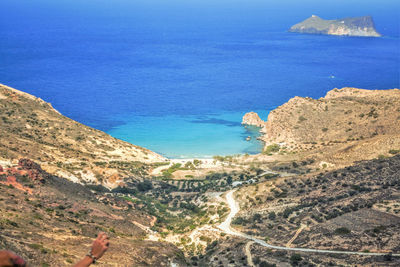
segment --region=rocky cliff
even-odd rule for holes
[[[29,158],[41,164],[44,170],[48,172],[76,182],[102,183],[110,187],[116,186],[124,177],[144,174],[152,163],[164,161],[163,157],[151,151],[114,138],[105,133],[74,121],[62,115],[48,103],[34,96],[0,84],[0,160],[4,164],[18,161],[19,158]]]
[[[289,30],[289,32],[294,32],[314,34],[342,35],[351,36],[381,37],[381,35],[376,31],[372,17],[368,16],[350,18],[346,18],[333,20],[325,20],[317,16],[313,15],[311,17],[293,26]]]
[[[400,89],[382,90],[368,90],[352,88],[343,88],[330,90],[324,98],[314,99],[306,97],[294,97],[281,106],[270,112],[267,120],[262,128],[263,138],[267,146],[274,143],[281,144],[281,151],[292,152],[304,152],[322,155],[332,161],[340,160],[350,162],[363,159],[370,159],[382,155],[390,155],[389,151],[400,149]]]

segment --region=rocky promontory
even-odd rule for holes
[[[382,35],[376,31],[375,26],[373,20],[371,16],[356,17],[350,18],[346,18],[331,20],[325,20],[313,14],[311,17],[293,26],[289,30],[289,32],[293,32],[313,34],[322,34],[335,35],[354,36],[375,37],[379,37]]]
[[[351,162],[363,159],[370,159],[382,155],[390,155],[390,151],[397,151],[400,147],[400,89],[380,90],[371,90],[352,88],[334,89],[328,92],[324,98],[314,99],[307,97],[295,97],[269,113],[268,118],[261,130],[263,134],[262,138],[267,147],[272,144],[280,144],[280,152],[302,152],[313,153],[319,156],[323,155],[332,162],[336,160]],[[256,122],[261,125],[261,121]]]

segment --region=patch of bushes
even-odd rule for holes
[[[299,119],[298,119],[300,123],[306,120],[307,120],[304,116],[300,116]]]
[[[281,147],[277,144],[272,144],[268,146],[267,146],[264,151],[263,153],[265,154],[269,154],[277,152],[279,152],[280,148]]]
[[[302,260],[302,258],[300,254],[294,254],[290,257],[290,261],[292,265],[296,266],[300,265],[299,264]]]
[[[152,182],[148,180],[144,180],[143,182],[138,183],[137,187],[139,191],[143,192],[151,190],[153,187],[153,186]]]
[[[249,221],[246,219],[242,217],[237,217],[233,219],[232,222],[233,224],[240,225],[246,225]]]
[[[340,235],[346,235],[351,233],[351,232],[348,228],[344,227],[340,227],[340,228],[335,229],[334,233]]]

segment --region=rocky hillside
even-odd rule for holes
[[[113,193],[101,186],[85,186],[48,174],[37,164],[28,159],[21,159],[16,166],[5,168],[0,167],[0,248],[4,248],[14,251],[27,260],[30,266],[71,266],[84,256],[87,252],[96,234],[100,231],[106,232],[110,237],[110,248],[102,259],[98,262],[98,266],[170,266],[170,261],[185,267],[185,259],[182,252],[171,243],[162,242],[149,237],[150,229],[156,221],[155,217],[150,215],[143,210],[143,205],[139,202],[134,202],[120,194]]]
[[[399,266],[400,258],[390,257],[390,253],[400,253],[399,235],[400,231],[400,155],[392,157],[361,162],[349,167],[328,172],[323,171],[317,174],[298,175],[290,177],[278,177],[262,183],[241,188],[237,190],[236,197],[240,204],[241,210],[233,222],[233,226],[241,231],[253,236],[257,236],[271,244],[292,247],[389,253],[387,256],[364,256],[302,253],[295,252],[300,254],[298,266],[356,266]],[[254,244],[251,252],[254,258],[282,267],[284,262],[291,263],[294,252],[284,252],[277,250],[273,250]],[[210,259],[222,255],[221,250],[216,250],[215,254],[210,255]],[[231,249],[235,247],[230,240],[225,242]],[[223,242],[220,247],[224,248]]]
[[[62,115],[49,104],[39,98],[0,84],[0,161],[3,161],[3,165],[17,160],[22,157],[29,158],[39,162],[45,170],[52,174],[67,178],[75,182],[82,181],[93,183],[99,182],[111,187],[116,186],[122,177],[147,173],[150,164],[166,160],[161,156],[148,150],[114,138],[100,131],[81,124]]]
[[[352,36],[359,36],[378,37],[382,36],[376,31],[372,17],[368,16],[351,18],[347,18],[332,20],[325,20],[313,14],[311,17],[293,26],[289,30],[290,32],[294,32],[316,34],[341,35]]]
[[[264,134],[263,138],[267,147],[272,144],[279,144],[280,148],[276,149],[282,153],[292,153],[304,152],[333,161],[351,162],[363,159],[371,159],[381,155],[387,156],[400,148],[400,90],[396,89],[388,90],[368,90],[352,88],[330,90],[325,97],[318,99],[295,97],[291,99],[285,104],[270,112],[267,120],[264,124],[262,130]]]

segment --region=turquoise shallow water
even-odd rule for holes
[[[230,155],[240,153],[256,154],[262,150],[263,143],[256,138],[259,136],[259,128],[255,127],[245,127],[241,125],[241,120],[244,113],[240,112],[233,112],[229,113],[198,116],[194,115],[180,116],[176,115],[166,116],[121,116],[117,119],[126,122],[123,124],[115,127],[107,133],[117,138],[146,147],[167,157],[174,158],[210,158],[215,155]],[[266,111],[259,111],[260,116],[266,117]],[[252,137],[250,141],[245,141],[248,136]]]

